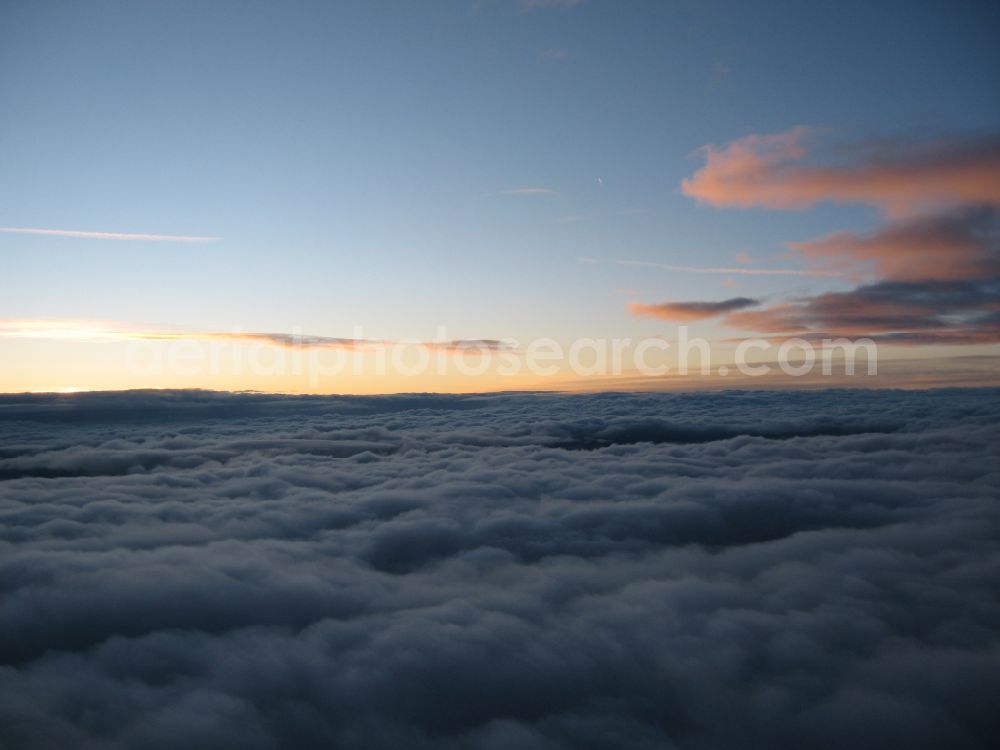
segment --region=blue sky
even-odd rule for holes
[[[621,336],[663,327],[628,315],[628,299],[721,299],[736,294],[768,299],[852,286],[846,279],[739,276],[723,287],[725,275],[677,273],[610,263],[622,259],[697,266],[732,266],[741,250],[759,267],[804,267],[781,243],[814,238],[842,228],[873,229],[880,218],[871,206],[821,204],[803,212],[720,209],[698,204],[678,188],[701,164],[700,146],[803,125],[814,127],[834,150],[879,139],[987,132],[1000,124],[996,10],[976,2],[539,2],[456,0],[452,2],[5,2],[0,13],[0,226],[220,237],[216,243],[184,244],[0,234],[4,273],[0,286],[0,318],[80,318],[214,329],[287,330],[295,327],[321,335],[348,335],[357,324],[373,337],[428,337],[441,324],[458,337]],[[548,193],[512,194],[522,188],[545,188]]]

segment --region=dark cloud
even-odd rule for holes
[[[7,748],[309,747],[426,748],[988,747],[999,729],[993,704],[1000,685],[999,390],[941,390],[915,393],[895,391],[731,392],[700,394],[295,397],[189,392],[0,396],[0,664],[0,746]]]
[[[734,312],[725,318],[725,324],[737,328],[765,333],[804,333],[868,338],[895,343],[1000,343],[1000,279],[983,281],[937,280],[905,282],[885,281],[864,285],[846,292],[829,292],[758,310]]]

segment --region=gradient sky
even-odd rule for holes
[[[887,207],[894,197],[842,198],[828,192],[791,211],[748,197],[743,208],[680,187],[707,164],[703,147],[802,127],[809,158],[864,165],[874,153],[908,154],[967,146],[993,154],[1000,123],[1000,10],[988,2],[688,2],[457,0],[450,2],[8,2],[0,3],[0,228],[70,230],[76,235],[0,231],[0,320],[20,335],[0,338],[0,390],[164,385],[122,374],[120,343],[20,336],[23,321],[96,321],[143,330],[303,332],[315,336],[433,340],[441,325],[452,339],[635,337],[667,333],[678,318],[644,314],[637,306],[750,298],[767,307],[828,292],[848,292],[865,281],[857,276],[700,273],[647,265],[818,272],[838,265],[801,256],[785,243],[809,243],[836,232],[870,233],[913,218]],[[992,327],[976,346],[906,347],[906,356],[997,352]],[[697,332],[715,340],[748,334],[719,317],[691,322]],[[225,376],[188,384],[269,389],[267,382]],[[990,173],[966,204],[996,208]],[[406,390],[394,380],[385,384],[338,383],[334,390]],[[988,253],[995,251],[995,212],[984,219]],[[976,279],[992,283],[996,276],[991,255]]]

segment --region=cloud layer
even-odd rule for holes
[[[660,394],[331,397],[290,397],[182,392],[0,396],[0,662],[0,743],[5,747],[310,747],[423,748],[986,747],[998,727],[993,698],[1000,689],[1000,510],[997,506],[1000,391]]]

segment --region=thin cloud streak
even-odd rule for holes
[[[613,264],[625,266],[654,268],[673,272],[732,275],[818,277],[840,277],[845,274],[834,271],[798,269],[770,269],[739,267],[701,267],[682,265],[665,264],[655,262],[631,260],[612,260]],[[596,262],[589,259],[585,262]]]
[[[649,317],[673,321],[698,321],[713,318],[718,316],[758,305],[760,300],[744,297],[738,297],[716,302],[665,302],[657,304],[645,304],[636,302],[629,304],[629,310],[634,316]]]
[[[415,346],[432,350],[474,353],[482,351],[510,351],[517,348],[511,341],[496,339],[462,339],[441,341],[393,340],[333,337],[281,332],[243,332],[144,330],[113,322],[72,320],[66,321],[16,320],[0,320],[0,338],[43,339],[47,340],[107,342],[120,341],[176,341],[180,340],[199,341],[246,342],[291,349],[316,349],[371,350],[393,346]]]
[[[571,8],[582,4],[583,0],[521,0],[520,5],[526,10],[534,10],[546,8]]]
[[[570,52],[563,48],[550,48],[543,51],[539,56],[541,60],[550,61],[564,61],[570,59],[572,56]]]
[[[536,186],[526,186],[500,191],[491,195],[521,195],[525,196],[532,195],[550,195],[555,193],[555,190],[548,188]]]
[[[98,239],[122,241],[140,241],[163,242],[192,243],[206,243],[219,241],[221,237],[205,236],[165,235],[156,234],[71,230],[25,227],[0,227],[1,233],[64,237],[88,239]]]

